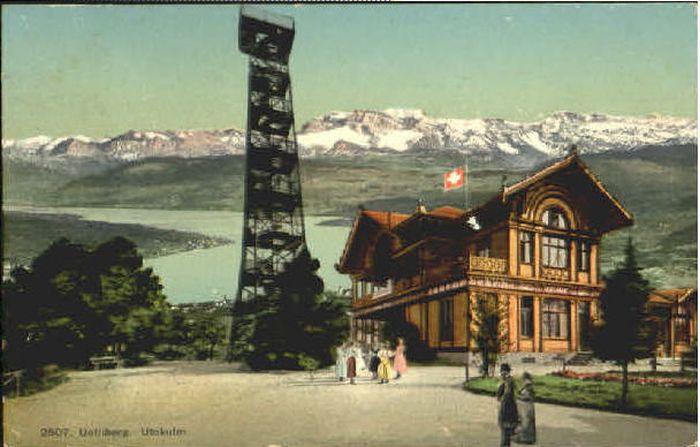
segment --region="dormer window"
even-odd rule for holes
[[[562,229],[568,229],[569,225],[568,221],[562,209],[555,207],[547,209],[542,216],[542,221],[545,225],[553,228]]]

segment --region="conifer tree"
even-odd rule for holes
[[[621,366],[623,377],[620,403],[623,407],[627,405],[628,397],[628,365],[638,359],[649,357],[656,348],[656,326],[646,305],[651,289],[649,283],[642,275],[636,259],[635,250],[630,237],[626,246],[624,262],[605,278],[605,288],[599,298],[600,319],[594,330],[593,345],[595,356],[603,360],[611,360]]]
[[[346,312],[347,304],[344,298],[323,292],[324,287],[322,279],[318,276],[319,262],[310,256],[308,251],[304,250],[291,262],[277,279],[276,287],[267,294],[249,302],[237,302],[234,311],[234,321],[231,345],[231,357],[241,359],[254,369],[260,370],[273,369],[303,369],[310,359],[317,361],[319,365],[331,364],[332,356],[331,349],[346,337],[348,328]]]

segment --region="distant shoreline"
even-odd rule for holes
[[[354,219],[345,217],[340,217],[342,218],[337,218],[325,220],[318,223],[317,225],[322,226],[351,226],[353,222]]]
[[[201,233],[160,229],[149,225],[130,223],[115,223],[90,219],[76,214],[59,212],[50,212],[46,210],[26,210],[8,209],[3,206],[3,216],[6,231],[5,248],[3,255],[4,264],[8,261],[27,263],[57,239],[67,237],[76,242],[89,245],[96,244],[117,236],[123,236],[134,241],[137,245],[144,258],[156,258],[193,250],[210,248],[233,243],[233,239],[208,236]]]

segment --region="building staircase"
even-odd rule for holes
[[[573,354],[569,356],[566,360],[566,365],[579,366],[586,365],[590,363],[594,360],[593,353],[592,351],[581,351]]]

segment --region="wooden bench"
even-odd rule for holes
[[[113,369],[118,367],[120,363],[116,356],[102,356],[100,357],[91,357],[90,361],[92,369],[96,370],[107,369]]]

